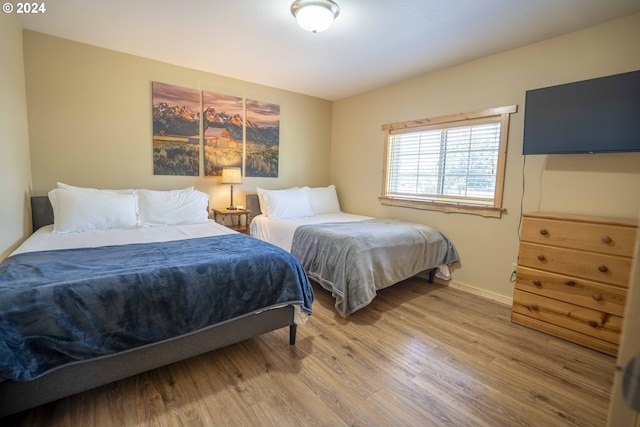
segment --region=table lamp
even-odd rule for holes
[[[233,205],[233,190],[234,192],[233,184],[242,184],[242,175],[240,167],[224,167],[222,171],[222,184],[231,184],[230,189],[230,206],[226,209],[230,210],[234,210],[238,209]]]

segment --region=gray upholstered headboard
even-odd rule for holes
[[[52,207],[50,202],[48,196],[32,196],[31,199],[32,223],[34,233],[38,229],[44,226],[54,223],[54,216]]]
[[[261,214],[260,206],[259,204],[259,200],[257,194],[246,194],[246,207],[251,213],[251,217],[253,218]]]

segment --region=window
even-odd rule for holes
[[[382,204],[440,211],[469,213],[492,217],[500,217],[502,212],[502,193],[506,156],[509,115],[517,111],[516,105],[414,121],[383,125],[385,140],[385,157],[383,191],[380,199]]]

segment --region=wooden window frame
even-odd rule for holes
[[[510,114],[517,112],[517,105],[506,106],[423,119],[386,124],[381,126],[384,136],[383,175],[381,196],[379,199],[382,205],[405,207],[419,209],[440,211],[450,213],[462,213],[478,215],[488,217],[500,218],[504,211],[502,204],[508,140]],[[499,122],[501,126],[500,132],[496,178],[493,205],[480,205],[458,200],[449,202],[441,199],[428,200],[397,196],[390,197],[387,193],[388,189],[389,157],[388,153],[390,136],[395,133],[414,132],[441,127],[447,127],[451,125],[460,126],[477,123],[484,120],[489,120]]]

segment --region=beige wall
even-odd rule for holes
[[[609,23],[492,56],[335,102],[333,108],[331,163],[331,181],[337,185],[342,205],[347,211],[384,217],[393,217],[432,225],[443,231],[456,245],[462,262],[453,272],[454,285],[474,288],[483,294],[506,302],[512,297],[513,285],[510,281],[511,266],[517,259],[519,224],[522,198],[523,211],[546,210],[636,218],[640,207],[640,153],[582,155],[528,156],[525,163],[521,154],[525,90],[640,69],[640,14],[635,14]],[[380,128],[382,124],[496,107],[518,104],[518,112],[511,117],[504,197],[505,214],[502,219],[490,219],[464,214],[449,214],[396,207],[382,206],[377,199],[381,190],[383,136]],[[523,196],[523,173],[525,178],[525,188]]]
[[[0,260],[4,259],[30,232],[30,213],[27,202],[30,189],[29,147],[27,121],[27,113],[22,46],[22,30],[14,14],[0,14],[0,80],[0,216]]]
[[[521,200],[524,212],[540,209],[635,218],[640,208],[640,153],[554,156],[528,156],[525,165],[521,150],[525,90],[621,72],[640,69],[640,52],[635,41],[640,40],[640,13],[616,21],[406,81],[332,103],[302,95],[133,56],[27,31],[23,34],[32,175],[34,194],[45,194],[58,180],[77,185],[101,187],[141,187],[163,189],[194,185],[212,196],[212,206],[228,204],[228,186],[219,185],[219,178],[153,176],[151,148],[151,81],[156,81],[281,104],[281,132],[280,177],[276,179],[247,178],[239,187],[235,202],[241,204],[244,192],[253,192],[256,186],[282,188],[294,185],[321,185],[336,183],[343,208],[351,212],[432,224],[445,232],[456,244],[462,261],[454,272],[454,283],[506,301],[511,297],[513,286],[509,281],[512,263],[516,261]],[[504,197],[505,216],[499,220],[461,214],[448,214],[379,205],[378,198],[381,186],[382,138],[380,124],[507,105],[518,104],[518,113],[512,116]]]
[[[138,188],[169,189],[193,185],[210,194],[212,206],[226,206],[229,202],[229,185],[220,185],[220,177],[204,177],[153,176],[152,156],[151,82],[155,81],[190,88],[280,104],[281,111],[279,178],[245,178],[243,184],[235,186],[234,204],[244,204],[244,192],[255,192],[255,187],[280,188],[296,185],[327,185],[329,177],[331,106],[329,101],[159,62],[32,32],[24,31],[24,46],[32,172],[34,194],[45,194],[59,181],[81,186],[112,188],[134,187]],[[215,51],[198,54],[215,54]],[[223,61],[233,58],[219,58]]]

